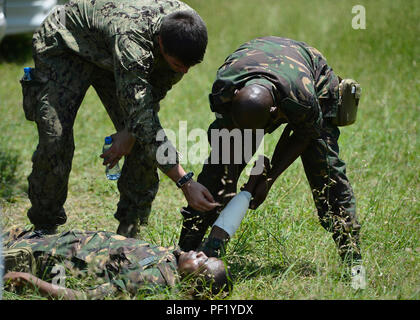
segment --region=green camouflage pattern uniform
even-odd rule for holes
[[[136,142],[130,154],[125,159],[118,185],[120,199],[115,217],[122,222],[132,223],[136,221],[147,223],[153,200],[158,190],[159,181],[157,167],[166,172],[176,164],[158,164],[156,158],[156,149],[169,140],[156,141],[156,133],[162,129],[158,115],[160,100],[164,98],[168,90],[182,78],[183,74],[172,71],[160,52],[157,37],[163,17],[173,12],[192,9],[183,3],[175,0],[122,0],[118,1],[96,0],[76,0],[58,8],[49,15],[33,36],[33,56],[35,64],[32,81],[22,81],[26,119],[35,121],[38,127],[39,143],[32,158],[33,170],[29,178],[29,196],[32,206],[28,213],[29,220],[36,225],[49,227],[66,223],[66,216],[63,206],[67,196],[68,179],[71,168],[74,151],[73,126],[77,112],[88,88],[92,85],[100,98],[117,131],[127,128],[136,138]]]
[[[338,137],[341,131],[331,123],[331,119],[336,116],[338,104],[338,90],[339,80],[320,52],[304,43],[285,38],[273,37],[265,37],[252,40],[244,44],[228,57],[219,69],[210,95],[211,107],[216,114],[216,120],[210,125],[208,133],[210,142],[210,129],[234,128],[229,109],[235,90],[251,84],[260,84],[269,89],[275,102],[287,119],[281,119],[265,128],[265,133],[271,133],[285,122],[293,131],[295,136],[310,140],[310,144],[300,156],[311,188],[321,225],[332,233],[342,258],[357,259],[361,258],[358,243],[360,225],[357,221],[354,193],[346,175],[346,165],[339,157]],[[218,202],[226,204],[236,193],[238,179],[247,162],[243,160],[243,164],[210,164],[210,156],[198,178],[199,182],[208,188]],[[194,249],[198,247],[207,229],[216,219],[222,208],[209,212],[201,213],[189,207],[183,210],[184,222],[180,240],[180,247],[184,250]]]
[[[93,284],[86,296],[94,298],[102,298],[107,295],[117,294],[121,291],[135,296],[141,289],[142,293],[151,293],[160,288],[173,287],[179,280],[177,269],[177,260],[173,249],[156,246],[140,240],[124,237],[111,232],[101,231],[80,231],[74,230],[55,235],[41,235],[35,231],[19,228],[15,228],[8,232],[4,238],[4,253],[5,261],[9,261],[8,256],[17,257],[16,252],[22,252],[25,259],[14,260],[18,263],[6,263],[5,272],[14,271],[29,272],[42,279],[51,282],[56,276],[69,277],[77,277]],[[57,265],[63,267],[65,274],[60,274],[53,268]]]

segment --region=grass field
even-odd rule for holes
[[[242,43],[258,36],[277,35],[304,41],[320,50],[338,75],[356,79],[362,84],[363,94],[356,124],[341,129],[340,146],[341,157],[347,162],[347,172],[357,197],[358,217],[362,225],[361,242],[367,273],[368,287],[362,291],[355,291],[341,277],[343,270],[332,238],[320,225],[300,160],[296,161],[277,181],[266,201],[257,211],[249,211],[229,246],[227,258],[235,278],[235,289],[230,299],[420,299],[420,215],[419,192],[420,151],[418,141],[420,106],[419,58],[420,54],[420,8],[416,0],[393,1],[389,0],[366,1],[298,0],[292,2],[283,0],[214,0],[210,1],[186,0],[208,23],[209,44],[204,62],[190,71],[169,93],[161,104],[160,119],[165,128],[177,130],[179,121],[188,121],[189,130],[196,128],[206,129],[214,117],[209,108],[207,98],[217,69],[228,55]],[[25,120],[21,105],[21,94],[19,82],[23,67],[32,65],[29,35],[5,40],[1,47],[0,66],[0,204],[4,227],[30,224],[25,214],[30,205],[27,195],[27,177],[31,171],[31,156],[37,144],[36,124]],[[116,231],[117,222],[113,217],[119,195],[115,183],[106,180],[100,154],[104,136],[114,133],[113,126],[94,91],[90,89],[79,111],[74,130],[76,148],[65,207],[69,220],[59,231],[73,228]],[[179,210],[186,203],[181,193],[169,179],[161,174],[161,184],[147,228],[142,229],[141,238],[166,246],[178,240],[182,220]],[[352,28],[352,7],[359,4],[366,8],[366,29],[356,30]],[[28,290],[21,295],[4,292],[5,299],[41,299],[38,293]],[[265,139],[265,154],[271,155],[281,132],[276,132]],[[178,299],[184,297],[173,290],[147,299]],[[83,284],[70,277],[66,285],[75,288],[83,288]],[[184,168],[199,173],[202,166],[187,164]]]

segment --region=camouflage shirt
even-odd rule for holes
[[[36,232],[17,228],[12,230],[4,237],[5,255],[7,255],[7,250],[23,248],[31,251],[35,261],[35,268],[31,271],[37,276],[47,281],[51,280],[56,273],[53,269],[55,265],[63,266],[67,276],[81,277],[85,279],[92,279],[95,285],[91,290],[91,294],[102,296],[118,291],[125,291],[134,295],[140,290],[151,289],[161,286],[174,286],[178,280],[177,261],[172,249],[156,246],[140,240],[124,237],[111,232],[101,231],[92,232],[70,231],[56,235],[42,236]]]
[[[270,90],[275,104],[287,118],[271,125],[265,131],[272,132],[281,123],[288,122],[297,134],[313,138],[318,137],[323,118],[335,116],[338,102],[338,83],[335,76],[332,76],[332,69],[326,64],[326,60],[319,51],[303,43],[289,39],[270,36],[252,40],[239,47],[234,53],[227,57],[224,63],[218,70],[210,98],[211,106],[217,117],[229,117],[229,107],[235,90],[251,84],[261,84]]]
[[[159,101],[164,98],[168,90],[182,78],[183,74],[173,71],[161,54],[157,38],[163,17],[173,12],[184,10],[194,10],[185,4],[176,0],[120,0],[116,1],[102,0],[74,0],[50,14],[34,35],[34,53],[39,60],[68,53],[76,54],[85,60],[113,73],[115,78],[116,86],[116,94],[119,100],[119,107],[123,108],[128,117],[125,121],[126,128],[135,135],[136,139],[143,145],[152,146],[148,152],[152,156],[156,157],[156,150],[163,141],[157,143],[156,138],[157,132],[162,129],[157,113],[159,109]],[[159,167],[165,172],[168,171],[174,164]]]

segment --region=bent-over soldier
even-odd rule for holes
[[[54,235],[46,235],[32,229],[14,228],[5,235],[4,239],[5,283],[10,280],[15,284],[32,284],[42,292],[55,298],[74,299],[86,298],[91,299],[99,299],[109,296],[113,296],[122,292],[134,296],[140,291],[144,293],[153,293],[158,288],[175,286],[179,281],[187,277],[191,281],[186,283],[191,285],[195,295],[204,291],[211,294],[226,293],[233,289],[229,273],[222,260],[215,258],[209,258],[202,252],[183,252],[176,248],[167,248],[154,245],[137,239],[129,238],[110,232],[102,231],[83,231],[73,230]],[[83,293],[65,288],[59,281],[61,277],[64,281],[68,275],[89,281],[93,286]]]
[[[211,109],[216,113],[216,120],[210,125],[208,133],[211,142],[212,129],[244,130],[249,129],[253,130],[262,129],[269,135],[283,124],[287,124],[271,158],[271,166],[266,174],[262,175],[254,190],[250,208],[255,209],[263,202],[276,179],[300,156],[311,189],[321,225],[332,234],[342,260],[350,262],[359,261],[361,257],[359,245],[359,237],[360,225],[357,220],[355,197],[346,173],[346,166],[339,156],[338,140],[340,132],[335,122],[339,106],[339,80],[320,52],[304,43],[289,39],[271,36],[252,40],[244,44],[228,57],[218,71],[210,96]],[[249,159],[242,158],[242,162],[236,165],[230,157],[231,164],[224,164],[220,161],[221,153],[213,149],[197,180],[208,188],[218,202],[225,204],[235,195],[239,176]],[[207,229],[216,219],[222,208],[205,213],[190,207],[181,210],[184,216],[184,222],[179,244],[183,250],[195,249],[199,246]],[[231,138],[230,149],[233,155],[233,143]],[[258,142],[252,146],[254,153]],[[211,241],[207,241],[206,246],[212,246]]]

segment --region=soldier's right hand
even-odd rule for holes
[[[256,210],[265,200],[271,188],[272,184],[272,180],[266,179],[260,179],[252,194],[252,199],[250,203],[249,208],[252,210]]]
[[[113,168],[123,156],[128,155],[131,151],[134,145],[135,141],[135,137],[125,129],[115,134],[111,135],[113,142],[111,147],[104,153],[99,156],[104,159],[103,165],[108,165],[109,163],[109,168]]]
[[[181,188],[189,205],[193,208],[199,211],[204,212],[210,211],[220,205],[219,203],[215,202],[214,198],[206,187],[199,183],[193,180],[190,180]]]

